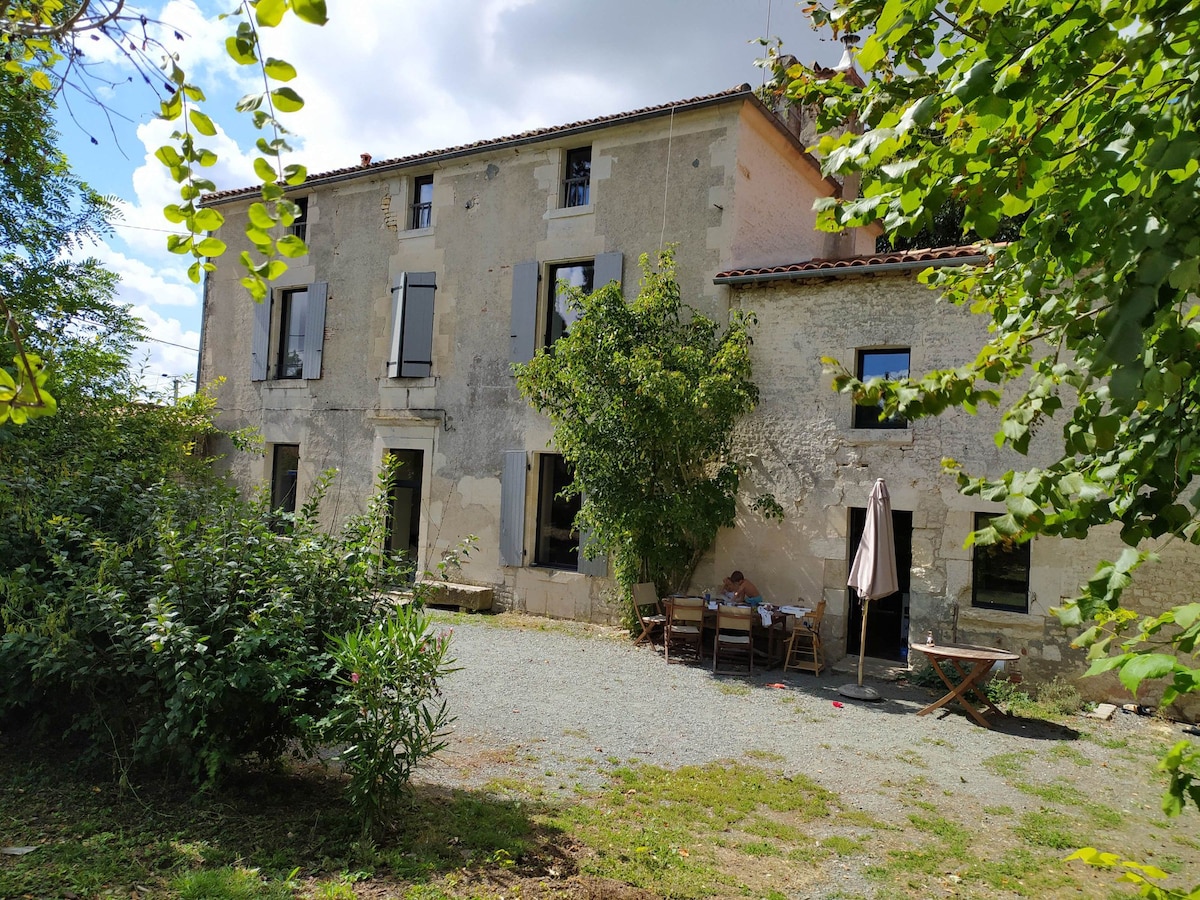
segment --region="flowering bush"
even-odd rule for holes
[[[341,689],[333,712],[323,722],[325,738],[331,743],[345,745],[338,756],[344,771],[350,776],[348,799],[362,821],[364,837],[380,828],[405,792],[415,764],[444,748],[446,730],[451,721],[445,700],[440,698],[438,680],[453,670],[447,651],[452,631],[431,632],[426,612],[415,602],[333,641],[332,654],[344,673],[338,677]]]

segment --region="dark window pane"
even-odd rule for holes
[[[891,379],[905,377],[909,374],[910,351],[906,349],[862,350],[858,352],[857,371],[858,378],[864,381],[874,378]],[[905,429],[909,423],[903,418],[896,415],[880,421],[881,406],[859,406],[855,405],[853,417],[853,427],[858,428],[889,429]]]
[[[569,305],[570,288],[580,288],[585,294],[593,292],[594,274],[594,262],[588,262],[551,266],[549,272],[549,281],[551,297],[547,305],[548,313],[544,338],[546,346],[550,346],[567,333],[570,327],[579,317],[579,310]]]
[[[303,373],[303,361],[308,295],[307,290],[285,291],[282,296],[281,307],[280,333],[278,367],[278,377],[282,379],[301,378]]]
[[[306,240],[306,231],[308,208],[308,197],[300,197],[293,200],[299,208],[297,215],[292,224],[286,228],[286,233],[297,236],[302,240]]]
[[[567,152],[564,185],[563,207],[586,206],[590,201],[590,177],[591,147],[586,147],[573,150]]]
[[[271,509],[288,513],[294,513],[296,508],[296,498],[299,451],[298,445],[276,444],[273,450],[271,493]]]
[[[577,570],[579,558],[578,551],[579,535],[574,526],[575,517],[580,509],[581,501],[578,495],[565,500],[558,495],[571,483],[573,476],[563,456],[555,454],[543,454],[539,462],[539,485],[537,519],[537,542],[534,562],[538,565]]]
[[[974,545],[973,574],[973,605],[977,607],[1004,609],[1023,613],[1028,611],[1029,576],[1030,568],[1030,544],[1003,540],[995,545]],[[976,513],[974,529],[978,530],[987,527],[993,515],[986,513]]]
[[[415,177],[413,185],[413,201],[411,206],[409,229],[416,229],[427,228],[431,226],[431,217],[433,186],[433,175]]]

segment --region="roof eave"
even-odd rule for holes
[[[767,271],[714,277],[714,284],[735,285],[751,285],[777,281],[800,280],[815,278],[831,278],[894,272],[919,271],[929,268],[953,266],[971,266],[985,264],[989,258],[985,253],[976,255],[939,259],[908,260],[882,263],[818,267],[791,271]]]

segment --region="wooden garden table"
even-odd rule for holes
[[[955,700],[961,704],[972,718],[986,729],[992,727],[984,716],[967,698],[972,695],[992,712],[1002,714],[982,690],[981,681],[997,662],[1018,661],[1019,655],[1002,649],[964,645],[913,644],[912,648],[926,654],[932,666],[949,690],[943,697],[919,711],[918,715],[924,715],[942,707]],[[941,666],[946,662],[951,663],[963,680],[955,686]]]

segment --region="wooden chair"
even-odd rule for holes
[[[632,604],[642,630],[635,642],[635,646],[647,640],[653,643],[662,638],[664,628],[668,617],[663,613],[654,583],[637,583],[632,586]]]
[[[736,607],[718,606],[717,622],[713,648],[713,672],[717,675],[719,662],[722,655],[745,656],[748,674],[753,674],[753,663],[754,651],[752,635],[752,628],[756,611],[748,607]]]
[[[815,610],[796,621],[785,657],[784,671],[792,669],[820,674],[825,666],[820,629],[826,606],[826,601],[822,599],[818,604]]]
[[[705,602],[702,598],[676,597],[667,599],[667,620],[664,632],[666,662],[670,663],[672,647],[692,647],[698,658],[702,658],[703,652],[702,643],[704,608]]]

